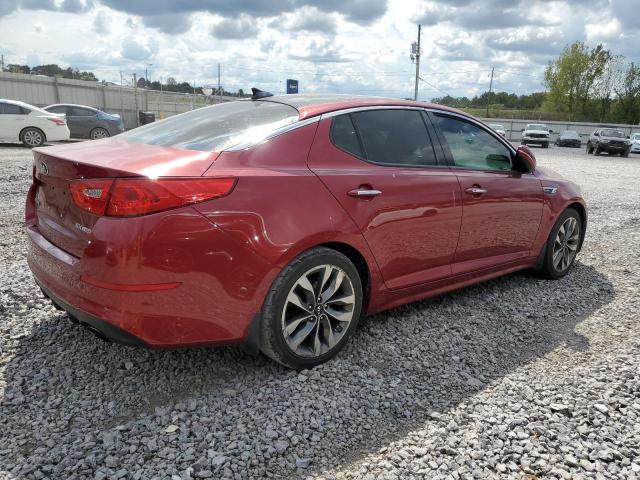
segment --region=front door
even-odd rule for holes
[[[321,179],[360,228],[377,262],[386,285],[392,290],[441,279],[451,275],[450,263],[454,255],[461,222],[460,190],[456,176],[445,164],[443,158],[438,161],[423,112],[419,110],[389,108],[363,111],[339,115],[321,121],[309,157],[309,166]]]
[[[539,228],[543,205],[543,194],[540,181],[532,174],[521,173],[512,169],[512,151],[497,137],[477,124],[455,115],[432,113],[430,117],[438,130],[440,139],[451,163],[451,168],[459,180],[463,201],[462,227],[452,268],[455,275],[498,265],[534,255],[531,248]]]

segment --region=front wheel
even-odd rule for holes
[[[556,279],[560,278],[567,274],[574,263],[581,240],[582,220],[578,212],[572,208],[568,208],[557,220],[548,238],[543,261],[540,268],[540,273],[547,278]]]
[[[363,294],[361,279],[353,263],[344,255],[334,250],[323,247],[316,247],[298,256],[279,275],[266,298],[262,313],[260,347],[263,353],[285,366],[296,369],[310,368],[334,357],[343,347],[356,328],[361,313]]]
[[[586,152],[587,154],[591,154],[593,153],[593,149],[590,143],[587,143],[586,148]]]
[[[626,150],[622,153],[619,155],[622,157],[628,158],[630,153],[630,149]]]

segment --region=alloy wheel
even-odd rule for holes
[[[108,133],[105,129],[99,128],[93,131],[91,136],[93,140],[100,139],[101,139],[109,137]]]
[[[39,146],[42,142],[42,135],[36,130],[29,130],[24,133],[23,139],[26,144],[32,147]]]
[[[563,223],[558,231],[554,242],[552,260],[554,268],[559,272],[566,270],[572,263],[577,253],[580,235],[580,227],[576,218],[569,216]]]
[[[286,298],[281,319],[282,333],[287,345],[296,355],[309,358],[321,356],[335,347],[345,335],[353,318],[356,301],[352,281],[342,269],[334,265],[324,264],[313,268],[304,273],[294,284]]]

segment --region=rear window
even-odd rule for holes
[[[221,151],[245,142],[259,141],[278,128],[294,123],[299,117],[298,111],[293,107],[279,103],[264,101],[235,101],[202,108],[134,129],[118,136],[129,141],[161,146],[204,151]]]

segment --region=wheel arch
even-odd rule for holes
[[[46,133],[40,128],[35,126],[29,125],[21,129],[18,138],[22,143],[22,138],[25,131],[29,129],[31,129],[38,130],[43,136],[45,143],[47,139]]]
[[[585,237],[586,232],[587,220],[587,214],[586,209],[584,205],[578,202],[571,202],[564,210],[571,208],[577,211],[580,216],[581,222],[581,231],[580,242],[578,247],[578,251],[580,251]]]

